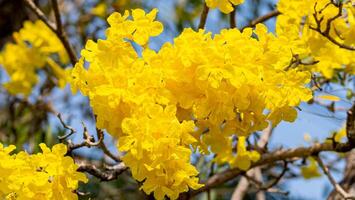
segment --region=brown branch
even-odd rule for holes
[[[104,136],[104,132],[101,130],[97,128],[96,128],[98,139],[98,141],[95,141],[95,138],[91,135],[88,132],[87,128],[83,122],[82,124],[84,128],[83,133],[83,137],[84,141],[80,143],[76,144],[73,144],[69,139],[68,144],[68,149],[67,154],[70,154],[73,150],[84,147],[89,147],[101,146],[99,145],[103,142]]]
[[[59,6],[57,0],[51,0],[56,22],[56,32],[57,30],[58,34],[62,34],[64,32],[63,29],[61,18],[60,12],[59,10]]]
[[[121,158],[118,156],[113,155],[113,154],[107,147],[104,142],[104,134],[102,130],[97,128],[95,129],[97,129],[96,133],[97,131],[97,136],[98,138],[102,138],[102,142],[99,143],[100,150],[101,149],[104,153],[104,154],[111,158],[113,160],[117,162],[121,162]],[[102,133],[102,137],[101,135]]]
[[[199,24],[198,27],[198,29],[204,29],[206,23],[209,10],[209,8],[205,2],[204,4],[203,11],[202,11]]]
[[[79,167],[77,170],[77,171],[82,172],[86,172],[96,177],[102,181],[109,181],[117,179],[120,174],[121,174],[128,169],[127,168],[124,164],[123,162],[113,166],[106,166],[105,169],[99,169],[95,164],[86,162],[78,162]]]
[[[264,15],[257,18],[252,21],[248,25],[243,27],[242,30],[249,27],[255,27],[257,24],[262,23],[268,20],[281,14],[281,12],[277,10],[273,10],[275,11],[272,11]]]
[[[354,186],[354,182],[355,156],[355,152],[351,150],[346,157],[346,164],[345,171],[343,176],[343,180],[340,183],[341,187],[347,190],[350,194],[354,195],[354,189],[353,191]],[[355,126],[355,101],[353,105],[348,111],[347,117],[346,130],[347,136],[349,143],[354,144]],[[338,193],[336,189],[333,189],[333,190],[328,197],[329,200],[338,199],[342,199],[338,197],[342,195]],[[333,165],[328,165],[331,166]]]
[[[336,191],[345,199],[352,199],[354,200],[355,198],[354,196],[352,196],[345,191],[337,182],[331,174],[327,166],[326,167],[322,160],[319,156],[315,157],[315,158],[319,165],[322,169],[324,173],[328,178],[331,183]]]
[[[353,46],[351,46],[341,43],[334,38],[330,36],[330,32],[332,24],[333,21],[342,16],[343,4],[344,3],[340,3],[338,6],[338,13],[334,16],[328,19],[326,25],[327,25],[325,30],[323,32],[321,29],[321,23],[324,19],[323,17],[319,18],[318,17],[318,13],[321,13],[325,8],[325,7],[319,11],[316,10],[317,3],[315,3],[314,7],[314,11],[313,16],[315,20],[317,27],[309,26],[309,28],[317,32],[326,38],[331,42],[341,48],[349,50],[355,51],[355,47]]]
[[[277,150],[273,152],[269,153],[263,154],[260,160],[252,164],[251,169],[255,167],[279,161],[286,161],[291,159],[294,160],[311,156],[317,155],[321,152],[329,151],[336,152],[348,152],[354,148],[355,148],[355,143],[351,140],[355,138],[354,137],[355,131],[355,103],[348,112],[347,121],[347,135],[350,142],[344,143],[331,143],[327,142],[323,143],[317,143],[309,147],[302,147],[286,149]],[[189,192],[188,196],[194,196],[209,189],[213,188],[230,180],[246,172],[235,168],[233,169],[229,169],[223,172],[216,174],[208,179],[203,187],[198,190],[192,191]]]
[[[77,61],[77,58],[75,53],[70,43],[69,42],[68,38],[63,30],[63,26],[62,26],[60,14],[58,5],[57,0],[52,0],[53,8],[54,11],[57,24],[55,26],[35,4],[32,0],[24,0],[24,1],[28,8],[29,8],[36,14],[39,19],[47,25],[57,36],[62,43],[70,59],[72,65],[74,66]]]
[[[260,187],[260,190],[267,190],[273,187],[280,182],[280,181],[285,174],[288,170],[288,162],[286,161],[284,161],[284,164],[283,169],[279,176],[275,177],[277,178],[275,179],[267,185]]]
[[[43,12],[38,8],[32,0],[24,0],[24,1],[28,8],[29,8],[36,14],[38,18],[42,21],[55,33],[56,33],[56,29],[55,24],[54,24],[48,19],[47,18]]]
[[[280,193],[286,195],[288,195],[289,192],[281,191],[275,188],[273,188],[281,179],[284,176],[288,169],[287,166],[287,162],[283,162],[285,163],[284,166],[283,170],[280,175],[277,176],[273,181],[266,185],[265,185],[259,180],[254,177],[249,175],[249,174],[246,173],[241,175],[246,178],[246,179],[254,184],[258,190],[263,191],[265,191],[273,193]]]
[[[246,172],[243,177],[239,180],[238,184],[234,190],[234,191],[231,198],[233,200],[242,200],[247,192],[249,188],[249,184],[250,180],[247,178],[253,176],[254,170],[250,170]]]
[[[298,159],[307,157],[324,151],[347,152],[355,147],[349,143],[340,143],[336,144],[326,143],[317,143],[310,147],[303,147],[277,150],[273,152],[264,154],[259,161],[252,164],[251,168],[267,164],[285,160],[286,161],[289,159]],[[216,174],[208,179],[205,183],[204,187],[194,191],[190,191],[189,195],[194,196],[211,188],[213,188],[230,180],[241,174],[245,172],[234,167],[234,169],[229,169],[223,172]]]
[[[236,28],[236,6],[234,6],[234,10],[230,13],[230,28]]]
[[[65,34],[61,19],[61,17],[57,0],[52,0],[52,6],[54,11],[56,22],[56,31],[57,35],[61,41],[69,56],[71,62],[73,66],[74,66],[77,61],[77,59],[74,51],[70,43],[66,34]]]
[[[60,113],[59,114],[58,112],[57,117],[60,121],[61,125],[66,129],[70,131],[69,133],[62,136],[58,136],[58,138],[62,143],[62,139],[63,140],[69,137],[75,133],[76,133],[76,130],[70,126],[67,125],[63,120]]]
[[[86,126],[82,121],[83,131],[83,137],[84,141],[81,141],[83,142],[77,144],[73,144],[69,139],[68,144],[68,154],[69,154],[74,150],[83,147],[91,147],[96,146],[100,148],[104,153],[106,155],[116,162],[121,162],[121,158],[117,156],[116,156],[111,152],[109,150],[105,144],[104,143],[104,131],[98,128],[96,128],[96,133],[98,140],[96,143],[94,137],[89,134]],[[58,113],[57,116],[60,121],[60,122],[64,128],[70,131],[69,133],[62,136],[58,136],[58,138],[61,142],[77,132],[75,129],[70,126],[66,124],[62,118],[60,113]]]
[[[355,144],[355,102],[354,102],[352,107],[348,110],[347,114],[346,129],[347,136],[349,143],[354,144]]]

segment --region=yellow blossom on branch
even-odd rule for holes
[[[108,17],[109,27],[106,32],[107,39],[95,41],[89,40],[81,53],[82,57],[72,71],[71,83],[73,91],[79,90],[90,99],[90,103],[97,118],[97,126],[106,130],[118,139],[118,149],[126,153],[122,160],[131,170],[134,178],[142,182],[142,189],[147,193],[153,193],[158,200],[167,196],[171,199],[176,199],[181,192],[201,187],[197,178],[198,172],[190,162],[190,156],[196,147],[206,154],[212,153],[216,154],[215,161],[219,164],[226,164],[246,170],[261,156],[255,151],[247,151],[245,142],[248,136],[267,127],[269,120],[275,126],[281,121],[294,121],[298,113],[293,109],[303,101],[308,101],[312,96],[311,90],[305,86],[310,80],[310,72],[287,68],[292,57],[292,44],[289,44],[287,37],[277,37],[269,32],[265,26],[260,24],[254,29],[248,28],[241,32],[236,29],[224,30],[213,36],[203,30],[195,31],[186,28],[172,43],[165,43],[157,53],[146,45],[150,37],[158,35],[162,30],[160,22],[154,21],[157,12],[156,8],[147,14],[141,9],[132,10],[133,19],[129,19],[129,10],[123,14],[115,13]],[[145,47],[141,55],[136,52],[131,43],[126,40],[132,40]],[[84,67],[84,61],[88,61],[88,68]],[[238,138],[237,145],[233,138]]]
[[[27,96],[31,94],[33,88],[37,83],[39,79],[37,72],[39,69],[43,69],[45,66],[49,66],[49,70],[56,79],[60,87],[64,87],[67,81],[66,79],[65,72],[50,56],[55,55],[59,56],[59,61],[64,64],[69,62],[67,54],[61,42],[57,37],[42,21],[39,20],[34,22],[26,21],[23,27],[20,31],[13,34],[15,43],[10,43],[6,44],[2,52],[0,52],[0,65],[2,65],[9,76],[10,80],[3,85],[12,95],[20,94]]]
[[[84,174],[76,171],[78,167],[74,162],[72,158],[64,155],[68,152],[65,144],[60,144],[54,145],[51,150],[43,143],[39,145],[43,153],[39,153],[31,155],[22,151],[16,154],[10,153],[16,148],[12,145],[5,147],[0,143],[0,198],[5,199],[30,200],[45,199],[51,200],[74,199],[78,199],[78,196],[74,192],[78,187],[79,182],[87,182],[88,180]]]
[[[226,14],[227,14],[233,11],[234,10],[234,6],[238,5],[244,2],[244,0],[206,0],[206,3],[208,7],[213,8],[217,8],[222,12]]]

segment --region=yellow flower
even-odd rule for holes
[[[111,27],[107,31],[107,35],[110,37],[119,39],[119,38],[123,39],[124,38],[130,39],[142,46],[148,42],[150,37],[158,36],[163,30],[163,26],[161,22],[154,21],[156,17],[158,10],[154,9],[150,12],[146,14],[144,10],[140,9],[132,9],[132,20],[126,20],[129,16],[129,12],[126,10],[123,16],[116,12],[109,16],[108,21]]]
[[[153,9],[150,13],[146,14],[143,9],[134,9],[133,11],[132,9],[133,25],[134,29],[135,27],[135,31],[133,34],[133,41],[134,41],[141,45],[145,45],[148,41],[150,37],[154,36],[158,36],[163,30],[163,26],[161,22],[155,21],[154,21],[156,17],[158,11],[157,9]]]
[[[314,158],[310,157],[308,158],[309,164],[306,166],[301,167],[301,172],[302,176],[306,179],[316,178],[321,176],[320,172],[319,171],[317,163]]]
[[[197,189],[201,186],[195,177],[198,173],[196,169],[189,163],[191,154],[191,150],[187,146],[197,140],[188,134],[194,131],[194,123],[185,121],[181,123],[176,119],[176,112],[174,106],[168,106],[163,109],[160,105],[152,104],[148,104],[133,118],[125,118],[122,123],[122,129],[125,134],[121,136],[117,147],[122,151],[126,151],[127,153],[123,160],[127,166],[130,166],[133,177],[140,181],[144,181],[141,188],[148,194],[154,191],[154,196],[158,199],[164,199],[165,194],[172,199],[177,199],[179,193],[186,192],[190,188]]]
[[[250,151],[246,150],[245,141],[246,143],[246,138],[244,137],[238,137],[237,150],[237,156],[232,164],[232,166],[235,166],[245,171],[249,169],[252,163],[258,161],[260,158],[260,154],[256,151]]]
[[[219,8],[221,12],[227,14],[233,11],[234,9],[234,7],[232,6],[238,5],[244,2],[244,0],[206,0],[206,3],[208,7],[213,8]]]
[[[96,6],[91,9],[91,13],[94,15],[104,18],[106,16],[107,6],[105,2],[103,2],[96,5]]]
[[[33,23],[28,21],[24,22],[24,27],[20,31],[13,34],[14,39],[16,43],[10,43],[6,44],[4,50],[0,54],[0,63],[4,68],[10,78],[9,82],[5,83],[4,86],[12,95],[21,94],[25,96],[30,95],[33,87],[37,84],[39,77],[38,79],[37,71],[48,65],[51,69],[52,75],[57,79],[59,87],[64,87],[67,81],[65,77],[65,72],[50,56],[55,54],[59,55],[59,60],[64,64],[68,62],[68,56],[62,44],[58,38],[42,21],[38,20]]]
[[[7,199],[16,199],[20,200],[29,199],[78,199],[77,195],[72,191],[77,190],[79,181],[84,182],[88,181],[85,174],[76,171],[78,167],[74,162],[72,158],[64,155],[67,153],[66,145],[62,144],[58,144],[53,146],[52,150],[48,148],[45,144],[40,144],[43,153],[41,153],[30,155],[23,151],[17,154],[9,154],[16,148],[12,145],[5,148],[0,143],[0,158],[2,162],[0,165],[0,197]]]
[[[298,113],[293,109],[303,101],[308,101],[312,96],[311,90],[306,87],[310,80],[310,72],[286,68],[292,58],[292,46],[286,37],[279,38],[268,32],[266,26],[259,24],[254,31],[249,28],[241,32],[236,29],[224,30],[214,36],[201,30],[197,32],[187,28],[175,39],[173,44],[167,43],[157,52],[145,47],[140,57],[127,39],[133,40],[143,45],[153,35],[160,33],[160,28],[152,31],[156,10],[147,14],[142,10],[132,10],[133,20],[129,20],[129,11],[122,15],[114,12],[108,19],[110,26],[106,33],[108,38],[94,42],[89,39],[82,53],[82,58],[72,71],[71,83],[73,91],[79,90],[90,99],[90,103],[97,118],[97,126],[106,130],[118,139],[117,149],[126,153],[123,159],[126,165],[131,169],[133,177],[142,183],[142,190],[149,194],[153,192],[156,199],[163,199],[165,195],[174,200],[182,192],[200,187],[197,176],[198,172],[190,163],[191,147],[202,150],[204,154],[212,153],[216,154],[215,161],[219,164],[226,164],[246,170],[261,157],[256,151],[248,151],[245,142],[248,136],[267,127],[269,119],[273,121],[275,126],[282,120],[294,121]],[[83,68],[84,60],[88,62],[88,69]],[[239,138],[235,152],[235,138]]]
[[[321,30],[324,31],[327,29],[327,22],[338,14],[338,9],[336,5],[330,4],[328,0],[309,0],[305,1],[293,0],[280,0],[277,5],[278,9],[282,14],[277,17],[276,28],[277,35],[280,37],[287,37],[291,45],[292,43],[292,53],[302,59],[309,59],[319,61],[314,64],[309,64],[301,67],[310,71],[320,73],[327,79],[332,79],[336,71],[344,71],[350,74],[354,74],[354,70],[349,70],[349,66],[354,66],[355,60],[354,51],[352,51],[341,48],[319,33],[311,28],[318,27],[313,15],[316,9],[318,19],[322,19],[319,25]],[[329,36],[338,42],[348,46],[354,46],[354,41],[355,19],[351,0],[343,2],[343,7],[346,11],[347,15],[332,20],[331,27],[329,30]]]

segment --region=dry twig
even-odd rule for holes
[[[268,20],[281,14],[281,12],[277,10],[273,10],[275,11],[272,11],[264,15],[257,18],[252,21],[248,25],[243,27],[242,30],[249,27],[255,27],[257,24],[262,23]]]
[[[285,160],[286,161],[290,159],[294,159],[294,160],[307,157],[324,151],[343,152],[348,152],[355,147],[349,143],[338,143],[334,145],[326,142],[324,143],[317,143],[310,147],[304,147],[285,149],[277,150],[273,152],[263,154],[260,160],[252,164],[251,168],[267,164]],[[218,173],[211,177],[204,183],[204,187],[200,188],[199,190],[192,191],[187,195],[194,196],[211,188],[213,188],[234,178],[244,173],[244,171],[235,168],[233,169],[229,169],[223,172]]]
[[[236,6],[234,6],[234,10],[230,13],[230,28],[236,28]]]
[[[57,117],[60,121],[61,125],[66,129],[70,131],[69,133],[62,136],[58,136],[58,138],[61,142],[69,137],[75,133],[76,133],[76,130],[70,126],[67,125],[63,120],[60,113],[59,114],[58,112]]]
[[[56,21],[56,25],[51,22],[40,9],[35,4],[32,0],[24,0],[24,1],[28,8],[29,8],[36,14],[38,18],[46,24],[48,28],[50,28],[57,36],[62,43],[70,59],[72,65],[73,65],[77,62],[77,58],[75,53],[70,43],[69,42],[68,38],[63,30],[63,26],[62,26],[60,14],[58,5],[57,0],[52,0],[53,8],[55,15]]]
[[[205,27],[205,25],[206,23],[209,10],[209,8],[205,2],[204,4],[203,11],[202,11],[199,24],[198,27],[198,29],[204,29]]]
[[[314,11],[313,16],[316,23],[316,27],[310,26],[308,27],[311,29],[317,32],[326,38],[331,42],[341,48],[349,50],[355,51],[355,47],[353,46],[351,46],[341,43],[331,36],[330,33],[332,25],[332,22],[342,16],[343,8],[343,3],[338,4],[340,5],[336,5],[338,8],[338,13],[334,16],[330,18],[327,20],[325,29],[323,32],[321,25],[324,19],[324,17],[323,16],[319,18],[318,14],[319,14],[330,4],[328,4],[323,8],[321,10],[317,11],[316,6],[317,8],[317,1],[314,6]]]
[[[124,164],[123,162],[113,166],[105,166],[105,169],[99,169],[95,164],[86,162],[85,162],[80,161],[76,163],[80,166],[79,167],[77,171],[82,172],[86,172],[98,178],[102,181],[109,181],[117,179],[120,174],[121,174],[128,169],[127,168]]]
[[[326,167],[322,160],[319,156],[316,156],[315,158],[319,165],[322,169],[324,173],[328,178],[336,191],[345,199],[350,199],[354,200],[355,198],[354,196],[352,196],[349,194],[339,185],[331,174],[327,166]]]

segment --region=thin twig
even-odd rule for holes
[[[264,15],[257,18],[252,21],[248,25],[243,27],[242,30],[249,27],[255,27],[257,24],[262,23],[268,20],[281,14],[281,12],[277,10],[273,10],[275,11],[272,11]]]
[[[277,178],[275,179],[267,185],[261,187],[260,189],[263,190],[267,190],[273,187],[280,182],[280,181],[285,174],[288,170],[288,162],[286,161],[282,161],[284,162],[283,169],[279,176],[275,177]]]
[[[103,141],[104,137],[104,133],[102,130],[98,129],[96,129],[98,138],[98,141],[95,141],[95,138],[91,135],[88,133],[87,128],[83,122],[82,124],[84,129],[83,132],[83,137],[84,141],[82,142],[77,144],[73,144],[69,139],[68,144],[68,150],[67,154],[70,154],[73,150],[84,147],[93,147],[100,146]]]
[[[249,188],[249,182],[250,182],[246,177],[242,177],[238,183],[232,195],[232,199],[235,200],[239,200],[244,199],[244,197],[246,193]],[[270,123],[267,128],[263,130],[262,134],[257,143],[256,148],[259,152],[265,152],[269,140],[272,134],[273,130],[272,124]],[[258,181],[262,182],[262,177],[257,176],[261,171],[260,167],[256,167],[244,173],[247,175],[255,177],[256,181],[258,178]],[[258,195],[263,196],[263,192],[259,193],[258,194]],[[262,199],[262,197],[259,198]]]
[[[64,47],[66,50],[69,56],[71,62],[73,66],[74,66],[77,61],[77,58],[71,44],[70,43],[66,34],[65,34],[61,19],[61,17],[57,0],[51,0],[52,4],[55,15],[56,23],[56,31],[57,35],[62,42]]]
[[[57,32],[55,25],[56,24],[54,24],[48,19],[47,18],[43,12],[38,8],[32,0],[24,0],[24,1],[29,8],[36,14],[38,18],[42,21],[55,33]]]
[[[113,153],[109,151],[107,147],[104,143],[104,131],[100,129],[96,128],[96,133],[98,140],[96,143],[94,137],[89,134],[86,126],[82,121],[83,131],[83,137],[84,141],[80,143],[77,144],[73,144],[69,139],[68,144],[68,153],[69,153],[74,150],[83,147],[87,147],[98,146],[104,153],[106,155],[112,159],[117,162],[121,162],[121,159],[117,156],[113,155]],[[62,136],[58,136],[58,138],[61,142],[69,137],[75,133],[76,133],[76,130],[70,126],[66,124],[62,118],[60,112],[57,116],[60,121],[60,122],[64,128],[69,130],[71,131],[67,134]]]
[[[61,125],[66,129],[70,131],[69,133],[62,136],[58,136],[58,139],[61,141],[69,137],[75,133],[76,133],[76,130],[70,126],[67,125],[63,120],[60,113],[59,114],[58,112],[57,117],[60,121]]]
[[[106,155],[112,159],[117,162],[121,162],[121,158],[117,156],[116,156],[110,151],[109,150],[105,144],[104,141],[104,134],[103,130],[96,128],[97,136],[98,138],[102,138],[102,142],[100,142],[99,146],[100,148],[104,153]]]
[[[199,24],[198,27],[198,29],[204,29],[205,27],[205,25],[206,23],[209,10],[209,8],[205,2],[204,4],[203,11],[202,11]]]
[[[248,180],[250,182],[254,184],[257,189],[261,191],[265,191],[273,193],[278,193],[286,195],[288,195],[289,192],[281,191],[275,188],[273,188],[275,181],[277,184],[281,178],[279,177],[283,177],[285,169],[272,183],[271,183],[267,185],[263,185],[263,183],[259,180],[257,180],[254,176],[250,176],[250,174],[246,173],[242,174],[242,176]],[[288,168],[283,168],[286,169]]]
[[[236,28],[236,6],[234,6],[234,10],[230,13],[230,28]]]
[[[354,200],[355,198],[354,196],[352,196],[345,191],[337,182],[331,174],[327,166],[325,166],[322,160],[319,156],[316,156],[315,158],[319,165],[322,169],[324,173],[328,178],[332,185],[333,185],[335,190],[345,199],[352,199]]]
[[[56,32],[57,30],[58,34],[62,34],[64,32],[63,29],[61,18],[60,12],[59,10],[59,6],[57,0],[51,0],[56,22]]]
[[[349,143],[354,144],[355,144],[355,100],[352,106],[347,112],[346,130],[347,136]]]
[[[77,58],[73,48],[68,39],[68,38],[65,33],[62,26],[60,14],[57,0],[52,0],[53,8],[54,11],[57,24],[55,26],[35,4],[32,0],[24,0],[24,1],[29,8],[36,14],[38,18],[46,24],[57,36],[63,45],[70,59],[72,65],[73,65],[77,62]]]
[[[341,43],[335,39],[336,38],[331,37],[330,32],[332,26],[332,22],[342,16],[343,7],[343,3],[340,3],[338,6],[338,13],[334,16],[328,19],[326,25],[326,27],[324,31],[322,31],[321,26],[322,22],[324,19],[324,17],[318,18],[318,13],[321,13],[326,7],[323,8],[319,11],[318,12],[316,8],[317,6],[317,1],[314,6],[314,11],[313,16],[315,20],[317,27],[309,26],[309,28],[317,32],[326,38],[331,42],[341,48],[349,50],[355,51],[355,47],[353,46],[351,46]]]

